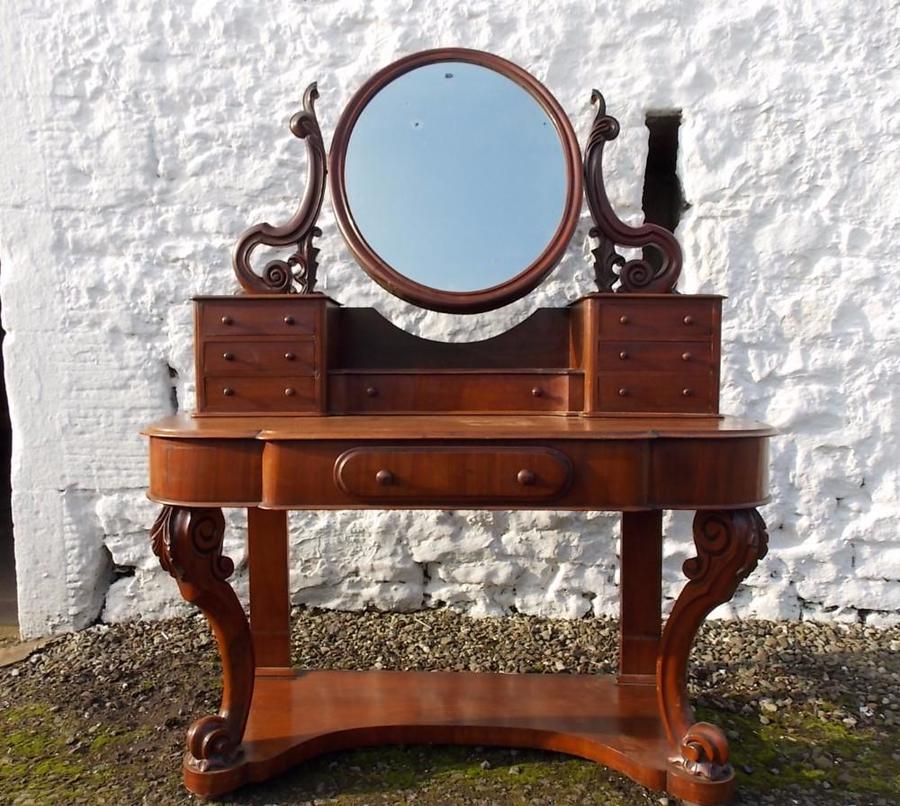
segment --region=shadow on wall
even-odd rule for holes
[[[11,509],[11,489],[10,474],[12,434],[5,380],[5,368],[3,359],[2,346],[5,333],[0,327],[0,628],[17,626],[18,622],[13,529]],[[2,315],[2,300],[0,300],[0,315]]]

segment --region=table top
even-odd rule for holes
[[[290,440],[303,441],[375,439],[394,440],[551,440],[566,439],[589,440],[619,440],[664,438],[707,439],[775,436],[778,432],[770,426],[752,420],[728,416],[677,417],[673,416],[593,417],[549,415],[467,415],[463,414],[383,415],[344,415],[281,417],[194,417],[188,414],[179,414],[162,419],[144,428],[141,433],[148,437],[192,439],[250,439],[268,441]]]

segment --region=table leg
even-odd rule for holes
[[[197,606],[207,618],[217,641],[223,668],[223,692],[219,714],[201,717],[190,726],[187,736],[186,768],[204,771],[231,766],[241,758],[241,743],[247,720],[254,683],[254,658],[248,623],[241,604],[227,580],[234,570],[234,563],[222,554],[225,523],[221,509],[164,506],[151,531],[152,547],[162,566],[176,581],[183,598]]]
[[[647,676],[654,676],[661,628],[662,511],[657,510],[622,513],[620,579],[620,637],[619,682],[636,682]]]
[[[754,508],[724,511],[698,511],[694,519],[693,533],[697,556],[684,562],[683,570],[688,579],[673,608],[662,635],[657,664],[657,689],[660,714],[672,752],[669,775],[669,792],[688,800],[704,800],[699,795],[705,785],[715,782],[722,783],[733,779],[727,739],[721,729],[709,723],[696,722],[687,692],[687,660],[697,631],[711,610],[732,598],[740,582],[750,574],[767,551],[768,537],[764,520]]]
[[[287,525],[287,512],[254,508],[248,508],[250,624],[257,667],[290,668],[290,616]]]

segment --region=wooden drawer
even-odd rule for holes
[[[249,413],[254,412],[306,412],[319,410],[316,389],[316,379],[312,376],[245,376],[208,377],[204,380],[205,412]]]
[[[581,408],[580,377],[564,374],[426,373],[404,374],[370,373],[352,374],[332,374],[329,379],[329,399],[335,412],[490,412],[494,411],[517,412],[548,412],[563,411]],[[577,398],[571,407],[570,396]]]
[[[203,370],[205,375],[270,374],[313,375],[316,370],[316,343],[314,339],[309,338],[305,340],[289,341],[206,341],[203,345]]]
[[[610,372],[599,375],[599,411],[630,412],[715,413],[717,408],[715,375],[711,372],[698,373],[660,372],[656,373],[626,372]]]
[[[670,295],[671,299],[642,299],[617,301],[600,305],[598,315],[598,336],[601,341],[668,340],[675,341],[708,340],[716,328],[718,300],[683,299]]]
[[[566,454],[551,448],[519,448],[487,445],[482,447],[397,447],[357,448],[344,452],[334,464],[334,479],[337,486],[351,497],[367,500],[441,501],[454,502],[549,500],[563,494],[572,483],[572,466]]]
[[[274,297],[269,300],[252,299],[198,300],[198,336],[224,336],[269,335],[290,338],[297,334],[310,334],[316,331],[322,303],[317,300],[308,300]]]
[[[598,367],[602,370],[660,372],[709,370],[714,367],[712,343],[708,342],[677,342],[673,341],[617,342],[600,342],[598,349]]]

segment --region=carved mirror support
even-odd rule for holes
[[[585,189],[589,208],[595,224],[589,234],[599,240],[599,244],[592,252],[595,258],[595,276],[599,292],[609,292],[616,290],[623,292],[664,293],[673,292],[682,268],[682,252],[678,242],[672,233],[657,225],[649,224],[633,227],[620,220],[613,209],[607,195],[603,179],[602,156],[605,143],[613,140],[619,135],[619,122],[607,113],[605,101],[600,91],[592,90],[591,101],[598,106],[584,155]],[[628,261],[616,251],[616,245],[628,247],[648,247],[657,251],[662,258],[656,266],[644,257]],[[621,285],[614,289],[617,280]]]
[[[318,97],[317,85],[313,81],[303,93],[302,108],[290,120],[290,130],[297,138],[306,140],[309,176],[304,194],[293,217],[282,226],[273,226],[267,223],[256,224],[242,233],[233,251],[233,267],[238,280],[245,291],[253,293],[311,293],[315,288],[318,250],[313,244],[313,239],[322,234],[316,223],[323,200],[326,181],[326,153],[314,106],[315,101]],[[285,260],[273,260],[266,264],[260,275],[255,272],[250,262],[253,251],[261,244],[272,247],[296,247],[294,253]]]

